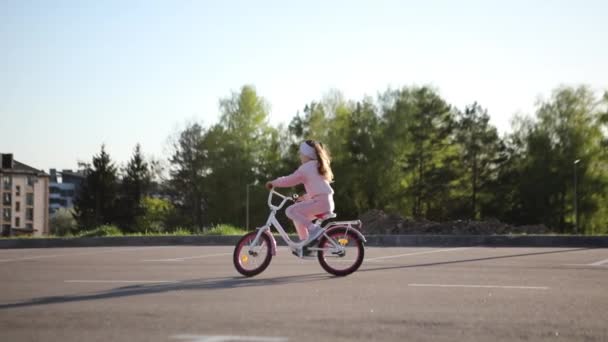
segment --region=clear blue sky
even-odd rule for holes
[[[253,84],[272,106],[271,124],[286,123],[308,102],[322,97],[329,89],[340,89],[348,99],[359,99],[365,95],[374,96],[388,87],[429,84],[435,86],[450,103],[459,107],[477,101],[488,108],[493,122],[502,132],[509,131],[511,118],[516,112],[532,113],[537,96],[547,96],[559,84],[588,84],[598,91],[608,88],[608,1],[317,1],[44,1],[0,0],[0,152],[14,152],[16,159],[38,168],[75,168],[77,160],[89,161],[103,143],[117,162],[126,163],[138,141],[146,154],[164,158],[167,139],[188,121],[197,120],[209,126],[218,120],[218,100],[245,84]]]

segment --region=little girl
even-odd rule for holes
[[[322,233],[322,229],[318,226],[312,223],[315,216],[329,212],[333,212],[334,208],[333,195],[334,192],[330,185],[333,180],[333,175],[330,165],[330,156],[321,143],[311,140],[306,140],[299,145],[299,154],[302,165],[292,174],[288,176],[280,177],[272,181],[266,183],[266,188],[271,189],[274,187],[291,187],[303,183],[306,191],[304,195],[299,198],[298,202],[287,208],[286,215],[293,221],[303,246],[318,238]]]

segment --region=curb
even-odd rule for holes
[[[221,236],[157,236],[109,237],[60,238],[36,238],[0,240],[0,249],[21,248],[54,248],[77,247],[105,247],[128,246],[156,246],[179,245],[207,245],[212,246],[235,245],[241,236]]]
[[[608,247],[608,236],[575,236],[521,235],[372,235],[367,238],[369,246],[402,247],[413,246],[444,247],[470,247],[475,246],[498,247],[588,247],[593,248],[604,247]]]
[[[608,236],[552,236],[530,235],[513,236],[509,235],[371,235],[366,237],[368,246],[385,247],[467,247],[476,246],[499,247],[573,247],[608,248]],[[101,237],[79,238],[36,238],[0,240],[0,249],[41,248],[90,247],[143,246],[191,245],[196,246],[234,246],[241,236],[221,236],[171,236]],[[277,245],[286,245],[281,238],[277,237]],[[293,239],[297,240],[297,236],[289,236]]]

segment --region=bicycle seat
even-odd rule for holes
[[[329,219],[337,217],[337,214],[336,214],[332,212],[328,212],[324,213],[315,215],[316,218],[323,221]]]

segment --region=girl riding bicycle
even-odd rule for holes
[[[302,165],[291,175],[280,177],[272,181],[266,182],[266,188],[271,189],[274,187],[292,187],[299,184],[304,184],[306,193],[299,198],[298,202],[287,208],[286,215],[293,221],[299,236],[304,245],[317,239],[324,232],[320,227],[311,221],[318,215],[333,212],[334,208],[333,194],[334,192],[330,185],[333,180],[333,175],[330,165],[330,157],[328,152],[321,143],[311,140],[306,140],[299,145],[299,155]]]
[[[318,223],[337,216],[334,213],[333,190],[329,184],[333,179],[329,156],[322,144],[308,139],[299,146],[301,165],[292,175],[281,177],[265,184],[269,188],[268,205],[270,213],[265,225],[245,234],[236,244],[233,255],[233,262],[237,271],[244,276],[251,277],[259,274],[267,268],[277,250],[276,238],[270,231],[275,228],[292,253],[301,258],[312,256],[316,253],[317,258],[324,271],[337,276],[346,276],[356,271],[362,264],[364,257],[364,244],[366,240],[361,231],[361,220],[331,221],[322,227],[310,221],[316,218]],[[296,196],[285,196],[275,191],[272,187],[292,187],[303,183],[307,193],[300,197],[298,201],[286,210],[286,214],[294,223],[301,241],[297,243],[291,240],[276,218],[277,212],[283,208],[287,202],[296,201]],[[280,205],[272,202],[275,196],[281,199]]]

